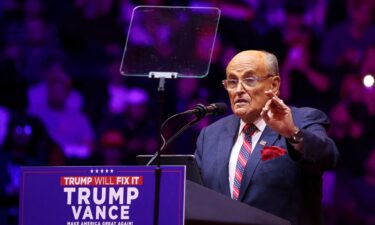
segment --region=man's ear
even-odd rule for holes
[[[271,77],[272,81],[271,82],[271,88],[273,92],[276,96],[279,96],[280,92],[279,89],[280,91],[280,82],[281,84],[280,76],[278,75]]]

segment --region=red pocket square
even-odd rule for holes
[[[284,149],[276,146],[265,146],[261,151],[261,159],[264,161],[279,157],[284,155],[288,152]]]

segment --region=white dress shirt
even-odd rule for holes
[[[233,193],[232,195],[233,190],[234,178],[236,167],[237,162],[241,147],[243,143],[244,137],[243,129],[246,124],[246,123],[241,120],[238,132],[237,139],[233,147],[232,148],[229,162],[228,166],[229,174],[228,180],[229,178],[229,186],[232,199],[233,197]],[[259,140],[262,133],[266,126],[265,122],[261,117],[254,122],[254,124],[257,128],[257,129],[252,136],[252,149],[254,149],[256,145]]]

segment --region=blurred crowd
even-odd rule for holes
[[[375,89],[371,84],[371,76],[366,84],[362,81],[366,75],[375,76],[375,0],[200,0],[105,0],[1,0],[0,5],[0,185],[0,224],[17,224],[18,200],[20,166],[103,165],[136,165],[135,156],[139,154],[152,154],[160,147],[159,130],[159,116],[163,119],[173,114],[193,108],[198,103],[207,104],[211,102],[229,101],[220,81],[225,78],[225,66],[229,59],[239,51],[247,49],[262,49],[275,53],[279,60],[282,80],[281,98],[290,105],[315,107],[324,111],[331,119],[330,135],[335,141],[341,154],[337,169],[326,173],[324,177],[324,199],[326,221],[327,225],[375,224]],[[218,7],[222,12],[208,76],[202,79],[182,79],[167,80],[163,116],[159,115],[158,81],[142,77],[123,77],[119,71],[133,8],[138,5],[191,6],[207,6]],[[180,137],[165,151],[170,154],[193,154],[195,147],[195,141],[201,128],[214,121],[218,117],[207,117]],[[196,49],[191,49],[199,59],[202,45],[197,45]],[[171,126],[166,133],[172,134],[177,129]]]

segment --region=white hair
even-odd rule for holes
[[[266,66],[268,74],[277,75],[279,75],[279,69],[277,57],[273,54],[269,52],[265,51],[261,51],[265,54]]]

